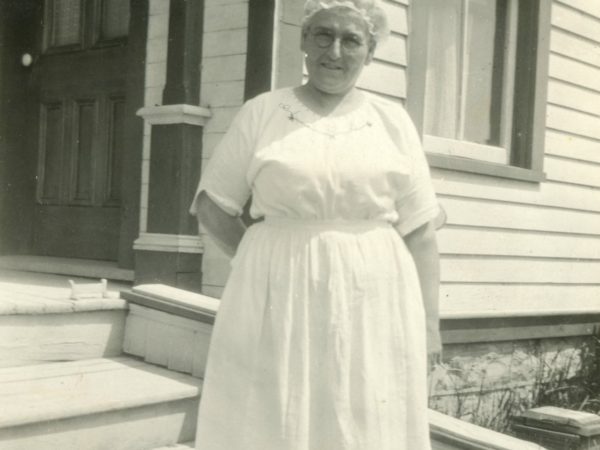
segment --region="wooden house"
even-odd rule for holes
[[[0,8],[0,268],[120,280],[137,285],[164,284],[218,298],[229,272],[229,263],[187,212],[201,169],[244,101],[264,91],[301,83],[304,75],[300,45],[301,0],[4,0]],[[439,200],[447,214],[447,223],[439,232],[442,272],[441,302],[444,340],[449,355],[482,352],[480,344],[591,336],[600,324],[600,4],[591,0],[380,0],[390,20],[391,34],[359,81],[359,87],[405,105],[421,134]],[[179,309],[163,298],[170,306],[161,308],[170,314]]]

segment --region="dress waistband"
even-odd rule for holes
[[[382,227],[391,227],[390,223],[384,220],[380,220],[358,219],[354,220],[334,219],[313,219],[295,218],[272,216],[266,216],[264,221],[265,225],[281,227],[294,227],[339,230],[364,230]]]

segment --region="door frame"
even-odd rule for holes
[[[141,196],[144,125],[144,120],[136,115],[137,111],[144,106],[146,63],[146,51],[148,30],[149,0],[129,0],[131,9],[128,42],[128,58],[125,111],[125,151],[122,158],[121,204],[121,223],[118,258],[119,268],[133,269],[135,265],[133,243],[139,237]]]

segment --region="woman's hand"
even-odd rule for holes
[[[441,337],[439,327],[439,320],[436,318],[427,320],[427,345],[428,367],[428,373],[431,373],[437,365],[441,364],[442,360],[442,348]]]

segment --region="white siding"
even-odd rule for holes
[[[233,117],[243,102],[246,59],[248,11],[248,0],[205,0],[201,81],[201,105],[211,108],[212,117],[204,127],[203,142],[203,167],[228,127]],[[162,105],[162,93],[166,79],[167,47],[169,15],[169,0],[150,0],[147,49],[145,93],[145,106]],[[209,295],[218,296],[229,272],[229,262],[205,235],[204,241],[203,274],[203,291]],[[150,147],[150,125],[145,124],[142,169],[142,187],[140,217],[140,232],[146,231],[147,224]]]
[[[442,310],[448,315],[488,312],[506,314],[530,311],[574,311],[600,307],[600,7],[595,0],[553,0],[544,168],[548,179],[538,184],[456,171],[433,169],[432,174],[439,197],[448,214],[448,225],[438,233],[442,256]],[[213,116],[205,130],[203,155],[208,158],[242,101],[246,57],[243,25],[247,19],[247,3],[240,1],[209,0],[206,18],[215,17],[206,32],[205,43],[212,42],[211,48],[205,48],[202,73],[202,102],[212,108]],[[392,36],[376,51],[376,59],[365,70],[359,82],[360,87],[398,101],[406,99],[407,40],[410,27],[409,0],[382,0],[391,20]],[[285,60],[296,57],[301,12],[300,1],[280,0],[275,40],[274,86],[285,86]],[[228,262],[207,242],[203,271],[206,294],[218,295],[229,270]],[[220,17],[225,8],[232,8],[225,15],[237,17]],[[239,37],[235,39],[221,39],[227,35]]]
[[[212,116],[203,129],[203,168],[244,100],[244,92],[246,61],[248,12],[248,0],[205,0],[205,7],[201,85],[201,104],[210,108]],[[203,294],[219,297],[229,271],[229,261],[206,235],[203,235],[204,249],[202,273],[203,277]]]
[[[596,3],[585,0],[555,0],[553,4],[544,167],[548,179],[538,184],[465,173],[434,169],[433,176],[438,195],[448,214],[448,225],[438,233],[442,256],[442,310],[448,315],[482,312],[507,314],[527,311],[600,309],[600,9]]]
[[[361,88],[397,101],[404,101],[406,97],[406,70],[407,62],[406,47],[408,31],[408,11],[407,2],[393,0],[381,1],[381,5],[388,17],[391,33],[388,39],[379,45],[376,50],[373,62],[365,68],[357,84]]]
[[[169,0],[150,0],[147,37],[146,56],[145,91],[144,106],[162,105],[162,93],[166,80],[166,65],[167,53]],[[145,122],[144,129],[141,184],[140,225],[140,232],[144,233],[147,229],[148,199],[150,163],[150,142],[151,126]]]

